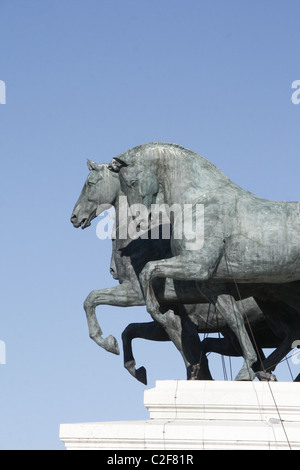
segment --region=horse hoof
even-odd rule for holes
[[[145,367],[144,368],[143,366],[136,370],[136,379],[145,385],[147,385],[147,375]]]
[[[147,375],[145,367],[143,367],[143,366],[138,369],[135,368],[136,363],[135,360],[132,360],[125,363],[124,366],[132,376],[136,378],[139,381],[146,385],[147,385]]]
[[[110,335],[105,339],[105,343],[104,347],[107,351],[117,355],[120,355],[120,351],[119,348],[118,343],[115,337],[111,335]]]
[[[244,369],[242,368],[238,374],[235,379],[235,381],[252,381],[255,379],[256,375],[253,371],[252,369]]]
[[[257,378],[261,381],[277,381],[277,379],[275,375],[274,374],[261,371],[260,371],[255,374]]]

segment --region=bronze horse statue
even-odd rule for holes
[[[234,336],[228,328],[222,316],[217,313],[208,315],[209,307],[205,298],[201,298],[194,282],[179,282],[170,280],[166,283],[160,280],[156,285],[156,294],[163,309],[173,308],[178,309],[175,328],[171,321],[166,321],[164,327],[155,321],[141,324],[130,324],[122,334],[125,366],[133,376],[146,384],[146,372],[144,367],[135,370],[135,361],[132,353],[131,342],[133,338],[138,337],[159,341],[166,341],[172,339],[182,356],[186,365],[188,378],[194,377],[193,370],[199,370],[198,378],[207,379],[211,378],[207,365],[205,353],[211,351],[234,356],[242,354]],[[106,338],[102,338],[102,332],[96,317],[95,308],[101,304],[121,306],[145,305],[138,277],[148,260],[158,259],[171,253],[169,240],[120,239],[117,220],[116,238],[113,243],[111,271],[115,278],[119,279],[120,284],[111,288],[97,290],[91,292],[84,303],[90,336],[95,342],[108,351],[118,354],[119,350],[116,339],[111,335]],[[115,206],[117,216],[119,199],[122,194],[118,175],[109,171],[107,164],[98,164],[88,161],[90,173],[72,213],[71,221],[75,227],[87,228],[96,216],[110,204]],[[243,305],[245,316],[250,322],[255,341],[258,346],[278,348],[283,332],[277,327],[277,331],[273,332],[269,328],[261,311],[254,299],[249,298]],[[263,368],[265,370],[273,370],[282,357],[290,350],[291,341],[286,341],[285,349],[272,355]],[[224,339],[208,338],[201,343],[197,332],[223,332]],[[264,300],[263,309],[269,308],[273,312],[275,307],[274,300]],[[265,359],[261,348],[259,354],[261,360]],[[263,370],[260,363],[255,370]],[[184,300],[188,300],[189,304],[183,305]],[[197,365],[200,361],[200,371]]]
[[[224,284],[245,285],[282,285],[299,281],[300,275],[300,227],[299,202],[282,202],[265,200],[243,189],[234,183],[210,162],[198,154],[175,144],[157,142],[142,145],[129,150],[113,159],[109,168],[120,175],[121,189],[127,197],[130,207],[137,204],[147,208],[149,217],[158,194],[162,192],[165,205],[170,209],[175,205],[181,205],[183,217],[188,213],[187,222],[182,230],[182,219],[175,216],[170,220],[172,227],[171,245],[172,257],[147,262],[139,276],[148,311],[154,319],[163,324],[165,320],[159,309],[159,304],[153,289],[153,281],[157,278],[196,282],[199,291],[209,302],[213,303],[237,337],[244,357],[244,363],[236,379],[241,380],[252,380],[255,376],[251,367],[257,360],[257,355],[246,329],[241,311],[232,293],[223,289]],[[293,310],[293,320],[287,319],[288,323],[293,321],[299,335],[300,306],[298,294],[286,299],[286,305]],[[197,231],[200,216],[204,217],[203,232]],[[179,232],[181,236],[173,236]],[[296,321],[294,314],[299,317]]]

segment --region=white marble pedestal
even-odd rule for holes
[[[98,422],[71,424],[60,424],[60,439],[65,443],[66,449],[153,450],[267,450],[300,450],[300,383],[286,382],[269,382],[201,381],[167,381],[157,381],[155,388],[144,391],[144,403],[150,414],[150,419],[144,421]]]

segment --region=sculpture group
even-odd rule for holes
[[[120,281],[118,286],[92,291],[84,302],[90,337],[107,351],[119,354],[118,343],[112,335],[104,338],[95,313],[98,305],[130,306],[145,305],[151,317],[150,322],[130,324],[122,334],[124,365],[132,375],[143,383],[147,382],[145,367],[137,368],[132,350],[132,340],[137,337],[158,341],[172,341],[179,351],[185,363],[188,379],[212,379],[206,354],[212,352],[230,356],[243,356],[244,363],[235,380],[276,380],[273,372],[277,364],[291,351],[293,342],[300,339],[300,206],[298,202],[279,202],[262,199],[236,185],[209,161],[197,154],[178,145],[158,142],[135,147],[114,158],[108,165],[87,161],[90,172],[71,216],[74,227],[88,228],[94,218],[110,204],[116,209],[115,237],[112,243],[111,274]],[[158,227],[155,238],[149,220],[143,221],[143,234],[139,237],[124,237],[123,223],[120,202],[123,197],[127,198],[132,219],[136,218],[136,204],[145,207],[149,216],[158,203],[168,210],[176,205],[183,208],[185,228],[176,236],[178,218],[169,213],[170,237],[161,236],[163,227]],[[198,207],[202,207],[204,216],[202,240],[192,239],[199,215]],[[200,340],[199,333],[220,332],[223,337]],[[268,357],[264,357],[263,348],[275,349]],[[187,218],[184,207],[189,209]]]

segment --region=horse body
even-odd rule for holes
[[[228,297],[210,286],[211,282],[222,283],[284,283],[298,280],[300,276],[299,225],[298,203],[293,203],[270,201],[260,198],[244,190],[232,182],[212,164],[202,157],[177,145],[161,143],[153,143],[134,148],[115,158],[110,165],[110,169],[120,173],[121,188],[128,197],[130,206],[137,203],[145,204],[149,210],[160,189],[163,193],[165,203],[170,207],[179,203],[183,207],[190,205],[195,220],[197,205],[204,205],[204,222],[203,243],[199,249],[190,243],[191,222],[189,236],[183,230],[181,238],[172,237],[172,258],[148,262],[139,277],[143,290],[148,311],[156,321],[160,321],[159,306],[152,287],[152,280],[157,277],[199,281],[198,287],[203,297],[214,303],[236,335],[240,343],[245,361],[237,379],[246,380],[254,378],[251,368],[257,357],[243,323],[242,315],[236,303],[231,298],[234,316],[227,311]],[[176,229],[176,218],[170,221]],[[300,305],[296,304],[298,314]]]
[[[269,201],[244,192],[228,198],[226,203],[227,209],[219,210],[219,218],[223,220],[230,220],[230,224],[225,223],[223,235],[228,259],[231,267],[231,274],[235,280],[241,283],[247,282],[254,283],[261,282],[284,283],[300,279],[300,225],[299,204],[295,202],[287,202]],[[228,279],[228,269],[226,259],[222,258],[212,278],[222,280]],[[207,217],[211,218],[211,210],[208,209]]]
[[[210,162],[199,155],[177,145],[164,143],[154,143],[141,145],[122,154],[113,160],[121,162],[120,178],[123,183],[122,189],[128,198],[130,205],[137,202],[147,204],[149,194],[143,193],[143,187],[148,186],[145,177],[152,180],[151,188],[157,186],[152,183],[155,178],[162,191],[165,203],[171,208],[174,204],[190,205],[194,208],[197,204],[204,206],[204,244],[210,247],[208,261],[215,265],[214,251],[219,262],[210,278],[221,282],[228,281],[228,270],[224,258],[220,255],[223,251],[225,241],[227,254],[232,270],[231,274],[238,282],[272,282],[277,283],[288,282],[300,279],[300,202],[291,202],[271,201],[259,197],[243,189],[234,183]],[[172,254],[194,255],[187,246],[188,242],[184,231],[181,239],[172,238]],[[131,180],[138,182],[137,191],[130,184]]]

